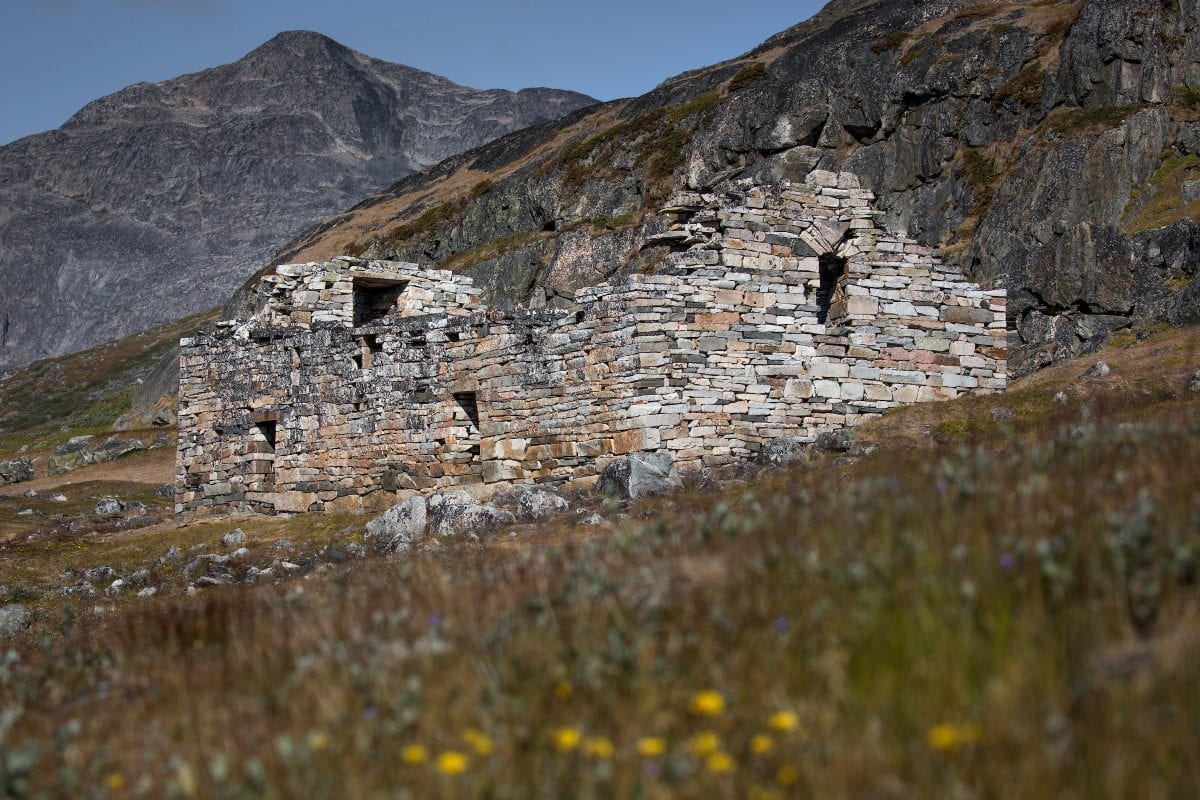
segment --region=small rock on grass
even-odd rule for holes
[[[110,497],[105,497],[94,507],[94,514],[104,516],[113,516],[121,513],[122,509],[122,504],[116,498]]]
[[[0,638],[10,638],[29,626],[32,620],[32,614],[22,604],[10,604],[0,608]]]
[[[236,548],[245,542],[246,538],[245,532],[240,528],[236,528],[222,536],[222,545],[226,548]]]

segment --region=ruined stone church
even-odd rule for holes
[[[516,483],[587,486],[613,458],[638,451],[670,454],[677,467],[719,465],[753,457],[766,442],[783,436],[811,440],[823,431],[857,425],[899,405],[1004,389],[1006,382],[1005,293],[971,283],[928,248],[882,228],[872,197],[851,174],[816,171],[801,185],[739,186],[717,194],[679,193],[663,209],[673,224],[646,242],[673,250],[654,271],[578,290],[572,307],[540,310],[488,308],[469,278],[412,264],[341,257],[330,262],[282,266],[258,284],[259,311],[249,320],[221,322],[181,343],[176,511],[314,511],[384,506],[401,493],[477,485],[482,489]]]

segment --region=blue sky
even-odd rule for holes
[[[58,126],[87,102],[138,81],[156,81],[235,60],[282,30],[314,29],[369,55],[431,71],[476,88],[517,88],[540,85],[578,90],[602,99],[642,94],[668,76],[743,53],[771,35],[811,16],[824,4],[815,0],[612,0],[596,3],[575,3],[567,0],[161,0],[0,0],[0,144]]]

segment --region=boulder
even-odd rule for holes
[[[464,493],[457,493],[453,495],[443,495],[437,505],[430,504],[432,515],[431,531],[440,536],[450,536],[465,535],[476,537],[496,532],[502,526],[515,523],[515,516],[511,513],[472,498]]]
[[[365,537],[375,548],[390,552],[407,549],[419,543],[425,536],[428,523],[428,510],[425,498],[418,495],[409,498],[391,507],[382,515],[371,520],[366,527]]]
[[[94,514],[102,516],[114,516],[120,514],[123,509],[120,501],[112,497],[106,497],[97,504],[94,509]]]
[[[842,428],[822,432],[817,437],[813,445],[820,451],[843,453],[848,452],[852,449],[854,442],[854,434],[850,429]]]
[[[184,553],[179,547],[172,545],[155,561],[154,568],[160,568],[169,564],[178,563],[184,559]]]
[[[10,604],[0,607],[0,639],[12,637],[28,626],[32,620],[32,614],[21,604]]]
[[[239,547],[246,540],[246,534],[241,528],[237,528],[223,535],[222,544],[226,549]]]
[[[31,480],[34,476],[33,464],[29,458],[18,458],[0,462],[0,484],[11,484]]]
[[[226,565],[230,560],[230,556],[219,554],[205,554],[197,557],[190,562],[183,568],[182,573],[185,578],[189,578],[194,575],[206,573],[211,566],[218,565]]]
[[[556,513],[567,511],[569,507],[568,501],[556,494],[542,490],[531,490],[520,493],[516,505],[516,516],[523,521],[535,521],[544,519]]]
[[[795,437],[780,437],[764,443],[760,449],[757,458],[759,464],[772,467],[779,467],[804,463],[808,459],[807,444],[802,440]]]
[[[72,437],[67,443],[54,448],[48,460],[47,474],[52,476],[72,471],[92,463],[95,459],[90,442],[94,437],[88,435]]]
[[[675,469],[672,456],[668,453],[634,453],[611,461],[603,470],[599,484],[600,491],[605,494],[624,498],[635,499],[658,495],[681,489],[682,483]]]
[[[131,453],[147,449],[147,445],[139,439],[125,439],[114,436],[106,440],[92,451],[92,461],[98,463],[112,461]]]
[[[84,579],[92,583],[105,582],[112,578],[115,573],[112,567],[108,565],[98,565],[85,570],[83,574]]]

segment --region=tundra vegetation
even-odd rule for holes
[[[511,535],[331,563],[302,577],[184,594],[177,585],[150,597],[70,599],[40,589],[62,570],[214,542],[235,523],[220,519],[84,536],[10,541],[0,552],[6,576],[18,575],[34,624],[0,646],[0,786],[9,797],[151,797],[856,797],[860,796],[1181,797],[1200,787],[1200,688],[1189,668],[1200,654],[1200,487],[1200,331],[1132,331],[1104,352],[1021,379],[1007,394],[907,407],[861,429],[850,453],[816,453],[789,471],[693,477],[679,496],[610,507],[607,524],[575,527],[569,514]],[[360,537],[362,517],[239,518],[251,553],[284,536],[332,549]]]

